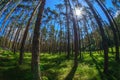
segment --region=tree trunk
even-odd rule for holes
[[[110,17],[109,13],[108,13],[106,9],[105,11],[105,7],[100,1],[96,0],[96,1],[102,9],[108,19],[108,20],[110,23],[112,31],[114,35],[114,39],[116,52],[116,56],[115,60],[118,61],[119,59],[119,46],[118,37],[116,33],[117,32],[119,32],[115,29],[115,25],[113,23],[111,18]],[[117,27],[117,26],[116,25],[116,27]]]
[[[73,19],[72,17],[73,25],[74,36],[74,40],[75,52],[74,62],[74,66],[78,66],[78,51],[79,53],[78,46],[78,36],[77,29],[76,22],[73,12],[72,15]],[[67,2],[69,2],[70,10],[71,12],[72,10],[71,5],[69,1]]]
[[[104,51],[104,73],[108,73],[108,45],[107,41],[104,30],[102,26],[102,25],[101,21],[100,21],[98,16],[94,9],[94,8],[89,0],[85,0],[88,5],[93,13],[94,16],[99,27],[101,36],[102,36],[102,44]]]
[[[40,30],[41,23],[42,15],[44,8],[46,0],[40,0],[41,6],[40,4],[39,9],[36,21],[35,25],[33,38],[32,45],[32,56],[31,67],[33,75],[33,80],[41,80],[40,70],[39,61],[39,54],[40,50],[38,49],[40,49],[39,44]]]
[[[68,0],[65,0],[66,12],[67,25],[67,57],[69,60],[70,54],[70,33],[69,26],[69,22],[68,9],[69,9],[68,6]]]
[[[4,27],[5,23],[13,12],[22,1],[23,0],[20,0],[14,7],[13,9],[12,7],[12,9],[6,17],[2,24],[2,26],[0,28],[0,33]]]
[[[15,45],[17,44],[17,40],[21,29],[21,25],[19,29],[19,26],[16,32],[12,46],[12,49],[15,55],[16,52],[16,48]]]
[[[2,14],[5,10],[6,10],[8,5],[10,4],[12,0],[9,0],[5,6],[3,8],[1,12],[0,10],[0,18]]]
[[[24,47],[27,36],[30,24],[31,21],[33,17],[36,12],[36,11],[40,5],[40,3],[38,3],[38,4],[32,13],[31,17],[30,17],[25,29],[21,43],[20,48],[19,63],[21,65],[23,62],[24,51]]]

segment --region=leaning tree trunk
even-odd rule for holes
[[[28,22],[25,28],[25,29],[21,43],[20,47],[20,51],[19,62],[20,66],[23,62],[24,50],[24,46],[27,36],[30,24],[31,21],[33,17],[36,12],[36,11],[40,5],[40,3],[38,3],[38,4],[32,13],[31,17],[30,17]]]
[[[21,25],[19,29],[19,26],[17,31],[13,42],[12,49],[15,55],[16,51],[16,46],[18,42],[17,41],[19,37],[21,29],[22,29],[22,27]]]
[[[12,27],[11,33],[10,31],[9,38],[10,38],[7,45],[5,45],[9,47],[9,49],[11,49],[12,43],[12,39],[14,39],[14,35],[16,31],[15,28],[16,30],[15,26],[13,29]]]
[[[108,45],[107,41],[104,30],[102,26],[102,25],[101,21],[100,21],[98,16],[94,8],[89,0],[85,0],[88,5],[90,8],[95,18],[100,30],[100,32],[102,39],[102,43],[104,51],[104,73],[108,73]]]
[[[40,30],[41,23],[42,15],[44,8],[46,0],[40,0],[39,4],[40,2],[41,4],[39,7],[39,9],[36,21],[35,25],[33,38],[32,45],[32,56],[31,67],[33,75],[33,80],[41,80],[40,72],[39,61],[39,54],[40,50],[38,49],[40,49],[39,44]]]
[[[9,0],[7,3],[0,12],[0,18],[2,14],[5,10],[6,10],[8,5],[10,4],[12,0]]]
[[[68,60],[70,56],[70,33],[69,26],[69,22],[68,9],[69,9],[68,6],[68,0],[65,0],[66,12],[66,17],[67,23],[66,21],[67,25],[67,56]]]
[[[110,23],[112,31],[114,35],[114,39],[116,52],[116,58],[115,58],[117,62],[119,59],[119,45],[118,36],[116,32],[118,32],[118,33],[120,32],[116,29],[114,28],[117,28],[117,25],[113,25],[115,24],[111,21],[113,20],[111,19],[109,14],[105,8],[105,5],[101,5],[103,4],[99,1],[97,0],[96,1],[102,9],[108,19],[108,20]]]
[[[11,15],[17,7],[22,1],[23,0],[20,0],[12,9],[8,14],[3,22],[1,27],[0,28],[0,32],[2,32],[2,30],[4,27],[6,22]]]
[[[74,36],[74,44],[75,52],[74,63],[74,67],[77,67],[78,65],[78,55],[79,51],[78,46],[78,36],[77,29],[76,22],[73,12],[72,15],[73,19],[72,17],[73,24],[73,28]],[[70,11],[72,11],[71,5],[69,0],[68,3],[69,1]]]
[[[85,16],[82,18],[84,18],[83,22],[84,20],[84,25],[85,31],[87,34],[88,41],[89,45],[88,44],[90,55],[91,56],[92,55],[91,48],[91,43],[90,36],[88,32],[88,27],[86,27],[90,25],[87,23],[86,22],[87,20]]]
[[[7,34],[6,34],[4,42],[4,46],[8,47],[7,46],[7,45],[9,38],[10,33],[12,29],[12,25],[10,25],[10,29],[9,29]]]

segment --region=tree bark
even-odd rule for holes
[[[66,15],[67,25],[67,57],[69,60],[70,54],[70,33],[69,26],[69,22],[68,9],[69,9],[68,6],[68,0],[65,0],[66,11]]]
[[[36,12],[36,11],[40,5],[40,3],[38,3],[38,4],[32,13],[31,17],[30,17],[25,29],[21,43],[20,48],[19,63],[21,65],[23,63],[24,51],[24,47],[27,36],[30,24],[31,21],[33,17]]]
[[[6,9],[7,7],[11,2],[13,0],[9,0],[7,3],[0,12],[0,18],[2,14]]]
[[[98,16],[95,10],[94,9],[94,8],[89,0],[85,0],[88,5],[90,8],[95,18],[100,30],[100,34],[102,37],[102,44],[104,51],[104,73],[108,73],[108,45],[107,41],[104,30],[102,26],[102,25],[101,21],[100,21]]]
[[[74,42],[75,52],[74,56],[75,54],[74,61],[74,65],[75,67],[78,66],[78,52],[79,54],[78,45],[78,35],[77,30],[76,21],[74,16],[72,12],[72,16],[73,26],[74,38]],[[70,7],[70,11],[72,11],[73,13],[71,6],[70,1],[68,1]]]
[[[104,6],[100,1],[96,0],[96,1],[102,9],[108,19],[108,20],[110,23],[112,31],[114,35],[114,39],[116,52],[116,56],[115,60],[118,61],[119,59],[119,45],[118,36],[116,32],[118,32],[119,34],[119,32],[116,28],[115,30],[115,26],[117,29],[117,26],[113,24],[112,19],[111,19],[109,14],[106,9],[108,8],[105,8],[105,4]]]
[[[12,7],[12,9],[6,17],[2,24],[2,26],[0,28],[0,33],[4,27],[5,23],[13,12],[22,1],[23,0],[20,0],[14,7],[13,9]]]
[[[33,75],[33,80],[41,80],[40,70],[39,61],[39,55],[40,51],[39,48],[40,50],[39,44],[40,30],[41,23],[42,15],[44,8],[46,0],[40,0],[41,4],[39,7],[39,9],[36,21],[35,25],[33,38],[32,45],[32,56],[31,67]]]

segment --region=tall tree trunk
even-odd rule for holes
[[[13,0],[9,0],[5,6],[3,8],[1,12],[0,10],[0,18],[2,14],[6,9],[7,7],[11,2]]]
[[[4,27],[5,23],[13,12],[22,1],[23,0],[20,0],[14,7],[13,9],[12,7],[12,9],[8,14],[3,22],[1,27],[0,28],[0,33]]]
[[[39,48],[40,50],[39,44],[40,30],[41,23],[42,15],[44,8],[46,0],[40,0],[41,6],[40,4],[39,9],[36,21],[35,25],[33,38],[32,45],[32,56],[31,67],[33,75],[33,80],[41,80],[40,70],[39,63],[39,55],[40,51]]]
[[[89,0],[85,0],[88,5],[90,8],[95,18],[100,30],[100,32],[102,39],[102,44],[104,51],[104,73],[108,73],[108,45],[107,41],[104,30],[102,26],[102,25],[101,21],[100,21],[98,16],[95,10],[94,9],[94,8]]]
[[[10,37],[9,44],[7,45],[11,50],[11,47],[13,36],[14,35],[16,31],[15,32],[15,28],[12,28],[11,33],[10,31],[10,35],[9,39]]]
[[[91,44],[90,35],[89,35],[87,26],[89,26],[89,24],[85,22],[87,21],[87,20],[85,16],[84,15],[84,19],[83,22],[84,20],[84,25],[85,31],[87,34],[88,41],[89,45],[88,44],[90,55],[91,56],[92,55],[91,48]]]
[[[15,34],[14,40],[12,46],[12,50],[14,53],[15,55],[16,51],[15,45],[17,44],[17,40],[20,32],[20,29],[19,26]]]
[[[20,48],[19,63],[21,65],[23,62],[24,51],[24,47],[27,36],[30,24],[31,21],[36,12],[36,11],[40,5],[40,3],[37,4],[39,5],[37,5],[32,13],[31,17],[30,17],[26,26],[25,29],[21,43]]]
[[[104,7],[106,6],[102,4],[103,3],[97,0],[96,1],[102,9],[108,19],[109,23],[110,21],[111,28],[113,32],[114,36],[115,47],[116,51],[116,58],[115,58],[117,62],[119,59],[119,48],[118,35],[115,33],[118,32],[118,33],[120,32],[115,29],[116,27],[117,29],[117,25],[114,25],[111,18],[110,19],[110,14],[108,13],[106,9],[108,9]]]
[[[78,35],[77,30],[76,21],[73,13],[72,14],[73,19],[72,17],[73,25],[74,37],[74,43],[75,53],[74,62],[74,66],[77,67],[78,65],[78,55],[79,51],[78,46]],[[70,7],[70,11],[72,11],[73,12],[71,7],[70,1],[68,1]]]
[[[12,29],[12,25],[10,25],[10,29],[8,31],[7,36],[6,34],[5,39],[4,43],[5,41],[4,46],[7,46],[8,40],[10,38],[8,38]]]
[[[69,22],[68,9],[69,9],[68,6],[68,0],[65,0],[66,11],[66,15],[67,25],[67,57],[69,60],[70,54],[70,33],[69,26]]]

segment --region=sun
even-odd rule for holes
[[[75,9],[75,15],[78,16],[82,16],[82,9],[76,8]]]

